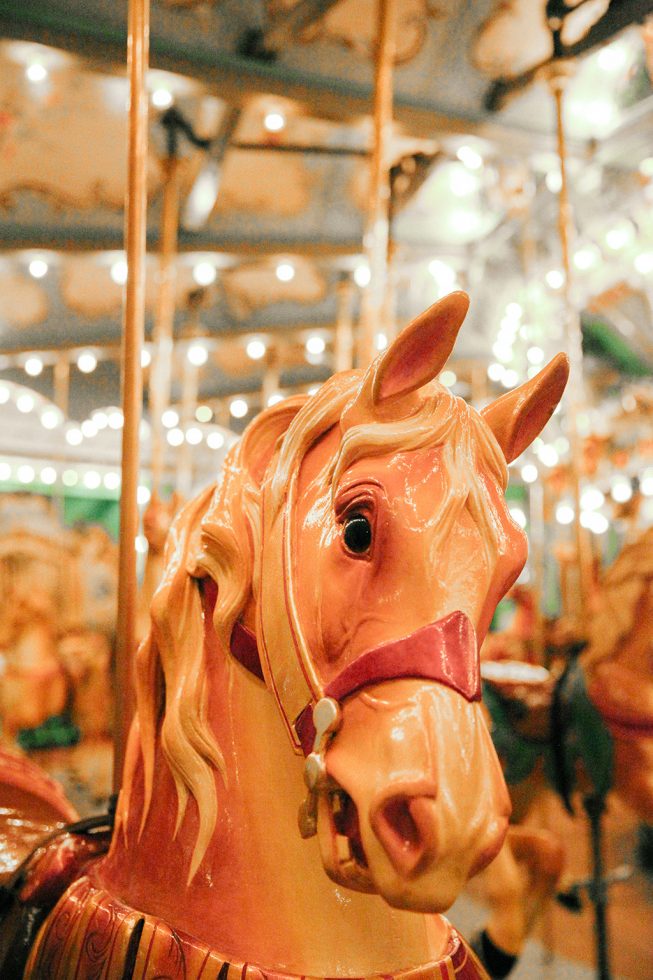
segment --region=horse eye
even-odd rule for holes
[[[359,513],[355,513],[345,519],[344,526],[344,542],[349,551],[357,554],[361,554],[369,550],[372,542],[372,529],[369,520],[363,515]]]

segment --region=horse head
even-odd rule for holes
[[[138,725],[129,748],[120,814],[127,839],[138,832],[156,848],[164,832],[184,840],[189,886],[220,879],[239,820],[248,821],[253,839],[258,810],[262,810],[260,835],[282,842],[286,863],[304,861],[293,879],[299,902],[313,903],[317,888],[305,855],[318,853],[330,879],[355,891],[377,893],[393,908],[429,912],[448,908],[469,876],[490,862],[503,842],[511,806],[480,705],[479,647],[499,599],[515,581],[527,556],[524,534],[511,518],[504,499],[508,465],[538,435],[562,395],[569,367],[561,355],[533,379],[478,412],[437,382],[468,308],[466,294],[453,292],[412,322],[369,368],[333,375],[314,396],[289,399],[259,415],[227,458],[220,483],[186,506],[173,525],[167,548],[167,571],[152,604],[152,632],[139,652],[137,668]],[[276,838],[272,815],[300,804],[300,828],[305,844],[286,821]],[[332,946],[343,919],[338,888],[333,891]],[[172,778],[166,802],[155,812],[154,799],[165,779],[163,760]],[[261,759],[251,778],[243,755],[258,751]],[[274,795],[272,768],[286,787]],[[238,810],[237,794],[249,794],[250,802]]]

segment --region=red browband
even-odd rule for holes
[[[463,612],[456,611],[431,624],[423,627],[403,638],[383,644],[364,653],[346,667],[325,687],[324,695],[340,701],[367,685],[400,678],[419,678],[435,681],[449,687],[471,702],[481,699],[481,685],[478,646],[473,624]],[[243,666],[260,679],[264,679],[255,635],[241,623],[236,623],[231,634],[231,653]],[[315,733],[312,720],[312,704],[308,704],[300,715],[295,726],[305,755],[311,751]],[[212,614],[217,594],[215,583],[209,579],[203,579],[205,614]]]

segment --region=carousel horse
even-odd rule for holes
[[[481,978],[488,976],[471,949],[443,915],[468,879],[489,863],[502,846],[511,809],[480,701],[479,645],[496,607],[523,567],[527,545],[504,500],[508,466],[542,430],[562,395],[569,368],[561,354],[530,381],[477,412],[435,380],[449,357],[469,303],[460,292],[445,297],[410,324],[368,369],[334,374],[315,395],[291,398],[258,415],[227,457],[220,482],[186,505],[174,522],[167,542],[165,575],[153,599],[151,628],[136,661],[137,714],[131,729],[110,850],[70,884],[44,922],[27,960],[23,976],[43,978],[133,977],[240,978],[342,977]]]
[[[483,891],[491,909],[484,936],[493,948],[504,952],[494,976],[507,976],[520,954],[525,940],[546,902],[554,893],[564,865],[564,849],[560,840],[550,830],[527,824],[528,815],[546,784],[558,792],[568,810],[572,813],[575,790],[601,804],[612,789],[644,822],[653,823],[653,529],[647,530],[636,542],[626,545],[597,588],[595,608],[589,624],[589,641],[583,652],[550,671],[520,663],[483,663],[484,701],[490,713],[492,733],[513,801],[513,823],[501,852],[483,875]]]
[[[59,716],[65,707],[68,694],[68,682],[57,651],[57,614],[48,592],[34,588],[28,593],[16,587],[5,599],[2,626],[2,656],[3,664],[0,687],[0,717],[4,737],[11,742],[21,730],[36,728],[51,717]]]

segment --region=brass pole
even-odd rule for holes
[[[193,414],[197,404],[199,380],[199,368],[195,365],[185,355],[182,372],[181,417],[180,427],[185,435],[193,420]],[[184,441],[179,448],[177,458],[177,465],[176,488],[183,498],[187,499],[190,495],[192,487],[192,447],[184,437]]]
[[[130,0],[128,16],[128,71],[130,86],[128,164],[125,234],[128,271],[122,349],[122,405],[124,417],[122,436],[122,485],[120,501],[120,527],[116,655],[114,792],[120,788],[128,732],[133,709],[132,670],[136,639],[137,580],[135,543],[139,522],[137,495],[139,476],[139,443],[142,406],[142,379],[140,362],[144,328],[146,221],[147,190],[146,185],[148,104],[146,86],[149,45],[149,0]]]
[[[373,149],[371,162],[368,212],[363,244],[371,275],[369,285],[363,290],[358,342],[358,364],[363,367],[370,363],[376,353],[374,341],[376,332],[384,329],[389,239],[390,185],[388,159],[388,147],[393,115],[393,84],[395,49],[395,16],[396,0],[378,0],[378,27],[376,49],[374,116],[373,121]]]
[[[179,162],[176,156],[168,156],[162,161],[163,183],[163,199],[158,277],[153,338],[153,360],[149,383],[149,403],[152,438],[151,447],[151,466],[152,492],[160,491],[165,455],[165,433],[161,417],[169,405],[172,374],[173,335],[175,308],[176,266],[177,241],[179,218]]]
[[[350,370],[353,366],[353,310],[354,284],[351,277],[347,275],[340,280],[337,287],[337,299],[338,305],[335,332],[334,355],[334,368],[336,372]]]
[[[69,406],[70,363],[67,355],[59,355],[56,360],[54,367],[54,402],[66,418],[68,416]]]
[[[585,397],[582,356],[582,331],[579,313],[573,301],[571,255],[574,227],[568,191],[567,152],[564,125],[564,94],[571,67],[568,63],[557,63],[552,66],[548,80],[555,101],[557,144],[561,182],[559,196],[558,226],[564,276],[563,293],[565,311],[567,350],[570,362],[570,379],[567,394],[572,488],[575,515],[574,530],[579,573],[580,631],[584,637],[588,623],[588,604],[591,586],[591,550],[587,530],[580,524],[580,516],[582,440],[578,425],[578,417],[585,405]]]

